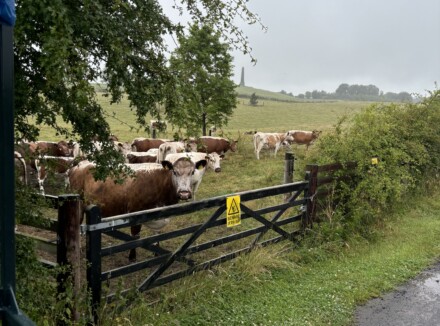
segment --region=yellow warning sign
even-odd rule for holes
[[[226,200],[226,207],[227,227],[237,226],[236,225],[241,225],[241,219],[240,200],[240,196],[233,196],[231,197],[227,197]]]

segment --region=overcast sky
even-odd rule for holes
[[[322,90],[333,93],[341,83],[369,85],[373,84],[385,92],[399,92],[404,91],[426,95],[426,90],[435,90],[435,82],[440,82],[440,0],[249,0],[248,7],[260,16],[263,23],[269,28],[265,34],[258,25],[241,25],[249,39],[253,54],[257,61],[256,65],[251,64],[249,56],[233,51],[235,80],[239,84],[242,66],[244,68],[246,86],[275,91],[285,90],[296,95],[305,91]]]

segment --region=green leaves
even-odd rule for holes
[[[368,225],[378,223],[385,216],[384,212],[388,211],[410,195],[427,181],[438,175],[440,158],[440,132],[438,128],[440,124],[440,91],[432,92],[430,97],[417,104],[411,104],[399,105],[395,104],[381,105],[373,105],[354,117],[350,124],[343,126],[342,122],[335,126],[335,131],[321,137],[317,144],[318,148],[316,160],[321,163],[343,162],[354,161],[358,163],[354,181],[343,187],[347,201],[344,206],[344,211],[340,217],[343,224],[348,228],[352,228],[362,233],[368,229]],[[378,165],[371,165],[371,157],[378,157]]]
[[[188,136],[206,135],[207,125],[215,125],[219,127],[227,123],[228,119],[232,114],[236,104],[235,84],[231,81],[232,71],[232,58],[229,52],[229,47],[220,41],[220,34],[214,30],[212,26],[206,25],[200,27],[195,24],[190,27],[190,33],[188,37],[183,36],[179,37],[180,46],[175,51],[170,60],[170,68],[176,75],[176,102],[170,103],[166,106],[167,119],[180,128],[186,128]]]
[[[231,76],[230,66],[231,58],[227,52],[228,45],[218,43],[221,34],[236,48],[240,43],[248,53],[247,42],[242,33],[234,24],[234,18],[238,15],[247,22],[258,20],[247,8],[245,1],[237,0],[230,2],[198,0],[180,0],[181,6],[176,5],[177,10],[186,10],[195,21],[207,21],[220,32],[212,33],[214,29],[206,30],[185,45],[190,49],[202,44],[207,46],[192,60],[187,60],[191,75],[176,67],[182,72],[176,75],[169,68],[166,35],[183,35],[183,27],[168,18],[157,0],[110,1],[98,0],[71,1],[67,0],[43,1],[17,0],[17,19],[15,30],[15,138],[33,140],[39,137],[39,125],[44,124],[54,128],[60,136],[77,139],[85,144],[90,143],[94,135],[98,134],[101,139],[107,139],[111,131],[100,106],[95,99],[96,93],[91,83],[101,82],[106,85],[105,92],[113,103],[119,102],[126,94],[137,117],[137,123],[148,131],[147,114],[158,119],[163,114],[158,107],[164,104],[173,109],[169,112],[175,122],[181,117],[192,119],[194,114],[179,114],[176,103],[184,103],[186,110],[190,102],[187,96],[192,96],[192,102],[197,104],[197,108],[208,112],[219,110],[228,115],[232,112],[233,93],[229,84],[223,82],[214,84],[206,94],[194,85],[208,85],[213,78],[227,78]],[[215,103],[220,103],[218,99],[226,99],[222,107]],[[220,124],[226,120],[215,118]],[[66,122],[70,128],[61,127]],[[64,119],[60,125],[58,117]],[[196,89],[191,94],[186,91]],[[211,123],[210,113],[207,122]]]

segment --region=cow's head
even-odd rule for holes
[[[290,146],[294,141],[293,133],[289,131],[284,134],[284,139],[281,144],[281,145],[286,146]]]
[[[57,143],[57,150],[56,156],[61,156],[63,157],[72,156],[73,149],[72,151],[72,149],[70,145],[69,147],[69,143],[63,140]]]
[[[188,158],[183,157],[174,162],[174,165],[169,161],[165,160],[161,162],[163,167],[172,171],[172,181],[175,187],[177,194],[178,198],[182,200],[186,200],[191,199],[193,195],[191,185],[193,175],[196,169],[203,168],[206,166],[207,162],[206,160],[201,160],[195,163]]]
[[[312,138],[314,139],[318,138],[318,136],[323,132],[318,130],[313,130],[312,133]]]
[[[229,143],[230,149],[232,152],[236,152],[238,148],[238,140],[230,140]]]
[[[221,172],[220,161],[224,158],[224,154],[220,155],[218,153],[214,152],[206,155],[206,159],[208,163],[208,167],[215,171],[216,173]]]

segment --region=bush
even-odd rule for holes
[[[320,164],[356,161],[357,167],[352,181],[340,185],[345,204],[335,215],[346,236],[354,232],[367,236],[372,230],[371,225],[381,223],[387,215],[386,213],[403,199],[408,197],[428,180],[438,177],[440,157],[440,91],[431,92],[430,96],[417,104],[376,104],[369,107],[356,116],[346,125],[347,117],[341,118],[332,132],[322,136],[316,146],[316,150],[309,157],[309,161]],[[378,165],[372,164],[372,157],[378,157]]]

